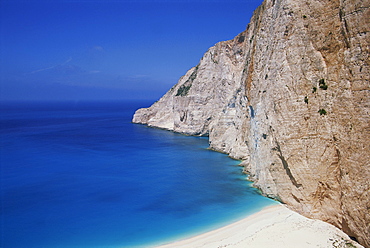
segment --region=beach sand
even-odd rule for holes
[[[266,208],[259,212],[232,224],[226,226],[194,237],[165,245],[158,246],[155,248],[219,248],[223,247],[236,248],[291,248],[320,247],[324,248],[333,247],[340,248],[363,247],[352,240],[343,232],[339,229],[329,224],[322,221],[309,219],[295,212],[280,204]]]

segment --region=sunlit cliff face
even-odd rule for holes
[[[369,7],[362,1],[331,2],[282,0],[284,1],[266,1],[256,10],[246,31],[232,40],[218,43],[207,51],[197,66],[188,71],[170,91],[148,109],[141,109],[136,112],[133,121],[193,135],[208,135],[211,148],[242,160],[255,183],[265,194],[286,203],[303,215],[324,220],[337,226],[366,246],[370,246],[368,225],[369,193],[370,186],[368,180],[370,176],[369,159],[370,154],[368,125],[370,108],[368,51],[369,47]]]

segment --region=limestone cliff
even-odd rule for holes
[[[324,220],[342,229],[365,246],[370,247],[370,117],[370,69],[369,65],[370,41],[369,33],[370,15],[370,0],[266,0],[255,12],[247,29],[232,40],[218,43],[207,51],[197,66],[189,70],[170,91],[148,109],[138,109],[132,121],[192,135],[208,135],[211,148],[241,160],[255,184],[268,196],[284,202],[303,215]]]

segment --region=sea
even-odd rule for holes
[[[15,102],[1,104],[0,126],[1,198],[1,248],[120,248],[149,247],[174,241],[215,229],[238,220],[276,203],[270,199],[263,197],[247,178],[239,165],[240,161],[234,160],[224,154],[208,150],[208,137],[194,137],[132,123],[132,116],[137,108],[150,106],[151,101],[121,101],[117,102]]]

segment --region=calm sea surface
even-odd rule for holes
[[[113,247],[143,247],[210,230],[241,218],[275,202],[259,195],[246,179],[236,161],[222,154],[208,150],[208,138],[190,137],[131,123],[132,115],[137,108],[149,106],[148,102],[113,102],[111,103],[52,103],[2,104],[0,120],[1,164],[1,248],[26,248]]]

